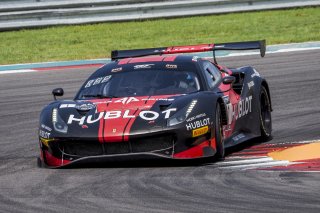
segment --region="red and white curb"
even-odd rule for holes
[[[320,152],[318,157],[310,157],[309,159],[307,155],[305,159],[296,161],[282,160],[276,160],[269,156],[271,152],[282,151],[298,147],[303,147],[303,145],[314,144],[320,144],[320,140],[311,140],[307,141],[286,142],[274,144],[261,144],[250,147],[239,152],[235,152],[226,157],[224,161],[214,163],[209,166],[225,170],[250,170],[254,169],[270,171],[283,171],[306,172],[320,172]],[[294,154],[298,156],[302,154],[298,152]],[[308,152],[303,154],[308,155]]]

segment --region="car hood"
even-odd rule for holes
[[[128,141],[129,137],[163,130],[166,125],[166,120],[177,112],[180,109],[173,103],[183,95],[163,95],[161,96],[152,96],[130,97],[115,98],[74,101],[65,101],[60,103],[59,108],[59,115],[68,127],[68,132],[64,137],[73,138],[97,139],[101,142],[111,142]]]

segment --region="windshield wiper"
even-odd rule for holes
[[[117,96],[111,95],[110,95],[94,94],[96,95],[87,94],[89,95],[82,95],[83,98],[91,97],[100,98],[117,98]]]

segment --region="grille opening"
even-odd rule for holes
[[[85,157],[86,156],[108,155],[115,154],[123,154],[134,153],[149,152],[153,152],[173,148],[174,144],[174,137],[171,135],[160,135],[156,136],[133,139],[129,141],[125,142],[114,142],[102,143],[102,144],[97,141],[64,141],[59,143],[59,148],[63,153],[68,155]]]
[[[145,152],[156,151],[165,149],[173,147],[173,136],[171,135],[162,135],[164,136],[160,136],[150,137],[142,139],[132,140],[131,143],[132,152],[136,153],[137,152]]]
[[[63,141],[59,143],[59,149],[64,153],[69,155],[78,156],[87,156],[102,155],[103,153],[103,149],[102,144],[97,141],[83,141],[80,140],[76,141]]]

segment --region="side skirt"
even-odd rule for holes
[[[251,139],[259,137],[261,135],[256,135],[251,133],[239,132],[235,133],[232,136],[225,140],[225,148],[228,148],[242,143]]]

